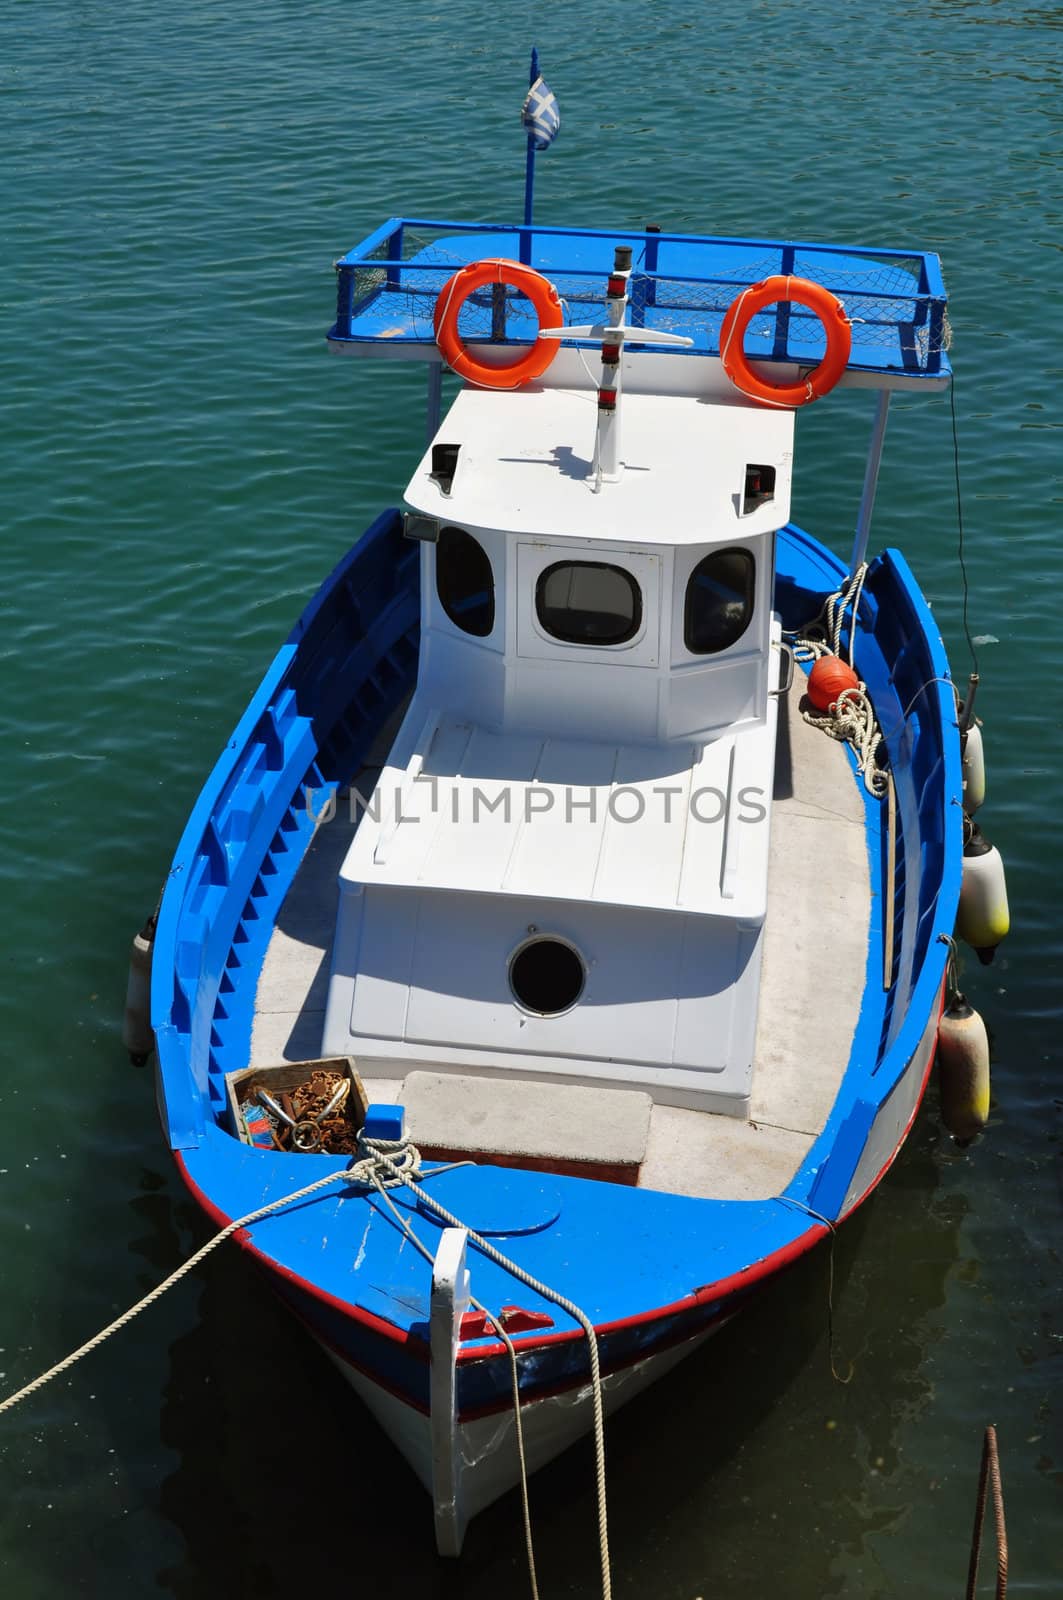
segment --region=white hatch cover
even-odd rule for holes
[[[681,744],[657,747],[586,743],[531,735],[503,735],[431,711],[396,747],[400,765],[385,766],[374,795],[376,814],[365,816],[342,867],[340,884],[420,887],[683,911],[760,920],[766,907],[768,825],[775,738],[775,700],[770,701],[767,723],[716,739],[704,747]]]

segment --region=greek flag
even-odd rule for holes
[[[541,74],[532,85],[523,103],[521,116],[523,125],[534,142],[534,148],[538,151],[546,150],[560,130],[561,118],[556,98]]]

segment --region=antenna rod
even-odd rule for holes
[[[890,392],[884,389],[879,392],[871,439],[866,462],[863,488],[849,569],[851,575],[866,559],[874,504],[886,430],[890,398]]]

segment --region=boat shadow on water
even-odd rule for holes
[[[925,1370],[949,1271],[956,1264],[961,1211],[935,1200],[941,1154],[937,1126],[924,1114],[888,1180],[836,1239],[834,1258],[834,1363],[843,1384],[831,1376],[827,1338],[830,1255],[822,1246],[761,1292],[743,1315],[607,1424],[607,1462],[612,1553],[616,1592],[690,1598],[710,1584],[729,1600],[762,1595],[769,1581],[795,1596],[845,1593],[834,1573],[839,1554],[857,1554],[866,1538],[900,1525],[907,1513],[901,1482],[888,1508],[863,1493],[867,1477],[901,1475],[899,1428],[931,1405],[931,1385]],[[475,1520],[459,1563],[438,1559],[422,1491],[402,1457],[237,1251],[226,1250],[203,1265],[196,1325],[173,1342],[160,1422],[162,1442],[181,1456],[177,1469],[162,1483],[158,1507],[186,1542],[186,1559],[159,1570],[158,1584],[177,1596],[302,1594],[336,1579],[383,1598],[401,1591],[471,1600],[526,1589],[519,1498],[513,1491]],[[530,1481],[531,1509],[542,1590],[590,1597],[599,1592],[593,1457],[586,1440]],[[157,1246],[169,1257],[177,1218],[154,1209],[153,1224],[168,1234]]]

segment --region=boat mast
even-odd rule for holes
[[[628,245],[615,248],[614,269],[607,282],[606,307],[608,321],[603,330],[601,349],[601,373],[598,387],[596,444],[593,466],[596,493],[600,488],[602,481],[617,482],[622,472],[619,456],[620,438],[620,397],[622,381],[621,359],[625,328],[624,320],[632,261],[632,249]]]
[[[598,385],[597,429],[592,468],[594,492],[599,492],[603,482],[619,482],[623,469],[620,454],[620,403],[622,387],[622,358],[625,339],[631,334],[638,344],[689,347],[694,343],[692,338],[630,325],[624,321],[632,263],[632,246],[615,246],[613,269],[607,281],[606,301],[607,323],[540,329],[539,338],[576,339],[600,339],[601,373]]]

